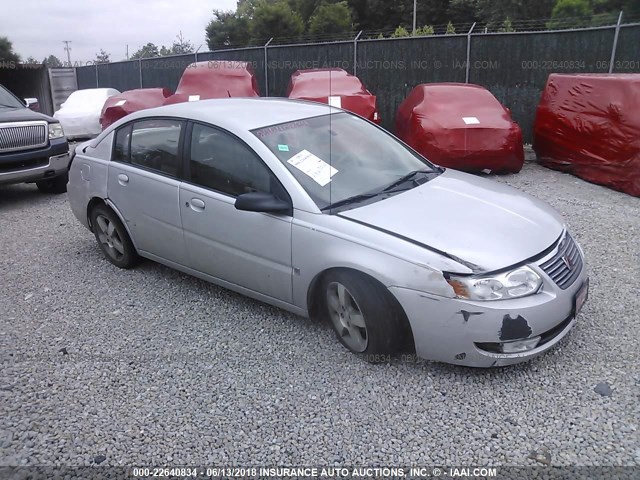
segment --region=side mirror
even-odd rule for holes
[[[291,207],[288,202],[286,202],[277,198],[271,194],[259,192],[250,192],[238,196],[235,202],[235,208],[244,211],[278,213],[287,213],[291,211]]]

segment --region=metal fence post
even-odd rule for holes
[[[476,22],[474,22],[467,34],[467,40],[466,63],[466,74],[465,83],[469,83],[470,75],[470,64],[471,42],[471,35],[476,25]]]
[[[99,64],[95,63],[95,68],[96,84],[96,88],[99,88],[98,71],[98,65]]]
[[[353,71],[353,75],[356,76],[357,74],[357,43],[359,39],[363,32],[361,29],[357,35],[354,40],[354,50]]]
[[[142,57],[140,57],[138,61],[139,67],[139,78],[140,88],[143,88],[143,84],[142,69]]]
[[[271,42],[272,42],[273,38],[272,36],[266,43],[264,46],[264,63],[265,85],[265,95],[269,97],[269,92],[268,71],[268,47]]]
[[[608,73],[613,73],[613,70],[615,59],[621,23],[623,15],[623,11],[620,11],[616,27],[615,32],[612,50],[611,56],[610,60]]]

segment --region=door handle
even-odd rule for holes
[[[193,198],[191,199],[191,203],[190,205],[193,210],[198,211],[203,211],[205,208],[205,202],[202,200],[197,198]]]
[[[124,185],[126,185],[129,181],[129,177],[125,174],[118,174],[118,176],[117,176],[119,184]]]

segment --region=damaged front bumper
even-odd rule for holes
[[[447,298],[401,287],[388,288],[403,307],[411,325],[417,355],[426,359],[474,367],[488,367],[509,365],[531,360],[552,348],[575,326],[577,313],[585,299],[588,286],[588,278],[586,265],[568,288],[560,289],[538,265],[530,265],[544,280],[542,292],[522,298],[492,301],[471,301],[453,298]],[[536,346],[525,351],[505,353],[501,350],[501,344],[533,338],[541,337]]]

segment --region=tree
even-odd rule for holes
[[[346,1],[342,1],[334,4],[328,4],[324,3],[317,7],[313,14],[310,18],[308,31],[312,34],[337,34],[351,31],[352,27],[351,13],[348,5]]]
[[[105,51],[102,48],[99,53],[96,54],[95,64],[99,64],[110,63],[110,54]]]
[[[20,56],[13,51],[13,46],[11,41],[6,37],[0,37],[0,62],[20,62]]]
[[[270,3],[263,1],[258,4],[254,10],[251,25],[251,39],[262,44],[273,37],[297,39],[304,30],[304,24],[300,15],[293,11],[285,1],[281,0],[274,3]]]
[[[513,27],[512,22],[510,17],[507,17],[503,22],[502,26],[499,30],[499,32],[514,32],[515,30]]]
[[[494,27],[502,24],[505,18],[508,17],[513,21],[541,19],[547,19],[551,17],[553,8],[558,0],[538,0],[534,1],[526,0],[474,0],[476,12],[476,16],[479,21]]]
[[[26,59],[25,63],[28,64],[36,64],[40,63],[32,56],[30,56]]]
[[[415,34],[413,35],[418,36],[425,36],[432,35],[436,32],[434,32],[434,27],[430,25],[426,25],[421,28],[417,28]]]
[[[230,11],[213,10],[214,18],[210,21],[205,30],[206,34],[206,41],[209,49],[214,50],[219,47],[231,45],[244,45],[249,43],[250,38],[249,17]]]
[[[310,22],[311,18],[315,13],[318,8],[322,5],[326,5],[336,3],[338,3],[334,0],[286,0],[292,10],[298,13],[302,19],[304,24],[310,26]],[[349,17],[351,17],[351,11],[349,11]]]
[[[446,28],[446,33],[447,35],[456,33],[456,30],[454,26],[451,21],[449,21]]]
[[[552,12],[551,20],[548,25],[549,28],[581,27],[589,25],[593,12],[590,4],[588,0],[559,0]]]
[[[174,41],[170,50],[170,54],[175,55],[191,53],[194,51],[194,47],[191,42],[185,39],[184,38],[181,31],[176,35],[176,40]]]
[[[409,31],[405,28],[402,26],[398,26],[395,30],[393,34],[390,36],[393,38],[398,38],[409,37],[410,35]]]
[[[53,68],[62,67],[63,65],[62,61],[59,58],[52,54],[45,58],[42,62],[45,65],[50,68]]]
[[[153,43],[150,42],[140,48],[130,56],[132,60],[144,58],[151,58],[161,56],[158,47]]]

